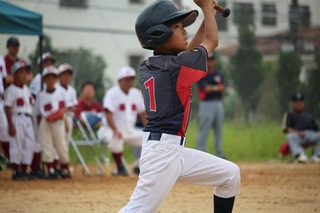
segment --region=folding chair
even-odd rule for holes
[[[289,155],[290,153],[290,149],[289,145],[287,141],[284,141],[282,145],[280,146],[279,151],[279,155],[281,159],[283,159]],[[305,144],[302,146],[305,150],[306,149],[309,147],[315,146],[312,144]]]
[[[76,121],[76,125],[80,131],[81,135],[81,139],[77,140],[70,138],[70,141],[77,155],[77,159],[74,163],[74,172],[75,172],[77,164],[80,162],[84,170],[85,174],[90,176],[94,175],[89,168],[87,164],[89,157],[93,157],[98,167],[98,171],[94,174],[99,175],[103,175],[105,172],[104,164],[110,167],[110,160],[105,154],[107,150],[107,146],[100,141],[97,137],[91,126],[88,121],[86,112],[81,112],[80,117],[83,122],[82,124],[78,118]]]

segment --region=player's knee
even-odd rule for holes
[[[228,186],[229,190],[229,195],[228,197],[234,196],[238,194],[239,194],[240,190],[241,183],[240,170],[240,169],[236,164],[232,163],[229,165],[229,169],[228,180],[226,184]]]

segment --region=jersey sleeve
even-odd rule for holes
[[[291,113],[287,112],[288,113],[285,113],[283,117],[282,126],[283,132],[285,132],[286,133],[288,128],[293,128],[293,125]]]
[[[200,46],[192,50],[181,53],[178,57],[179,62],[181,65],[181,67],[179,75],[179,79],[181,79],[180,83],[185,87],[189,87],[190,86],[194,83],[198,81],[206,75],[207,71],[207,59],[208,55],[206,50],[204,47]]]
[[[14,106],[15,98],[15,96],[13,92],[12,87],[9,87],[9,89],[8,87],[6,91],[5,89],[4,98],[4,102],[5,106],[12,107]]]
[[[3,58],[4,57],[0,57],[0,74],[1,78],[5,78],[7,76],[7,72],[5,62]]]
[[[103,108],[108,110],[112,113],[114,113],[116,109],[116,107],[114,103],[115,103],[115,98],[116,98],[118,97],[114,97],[115,92],[114,94],[113,90],[109,90],[111,91],[108,91],[104,99]]]

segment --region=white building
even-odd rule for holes
[[[107,64],[105,75],[114,81],[117,72],[123,65],[130,65],[136,68],[141,60],[152,54],[152,51],[142,49],[136,37],[134,28],[136,17],[143,8],[154,0],[8,0],[8,2],[43,15],[44,33],[51,37],[53,46],[61,50],[66,49],[83,47],[91,50],[94,54],[102,56]],[[237,24],[240,16],[244,14],[254,14],[252,17],[256,31],[256,36],[270,35],[285,31],[289,29],[289,10],[292,0],[219,0],[219,4],[227,7],[231,9],[231,15],[227,18],[222,18],[218,13],[217,22],[218,20],[220,41],[218,49],[220,49],[237,44]],[[320,26],[320,0],[298,0],[300,11],[303,16],[307,16],[305,25],[312,27]],[[21,43],[20,50],[20,57],[27,60],[29,53],[33,51],[38,40],[36,36],[13,35],[18,37]],[[6,55],[6,39],[12,35],[0,34],[0,55]],[[182,2],[182,8],[187,8],[191,9],[196,8],[200,11],[197,7],[192,0],[177,0],[178,3]],[[199,17],[196,23],[187,29],[191,37],[196,31],[203,17],[201,11]]]

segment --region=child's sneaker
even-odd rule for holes
[[[311,157],[311,161],[315,163],[320,163],[320,157],[316,155],[314,155]]]

